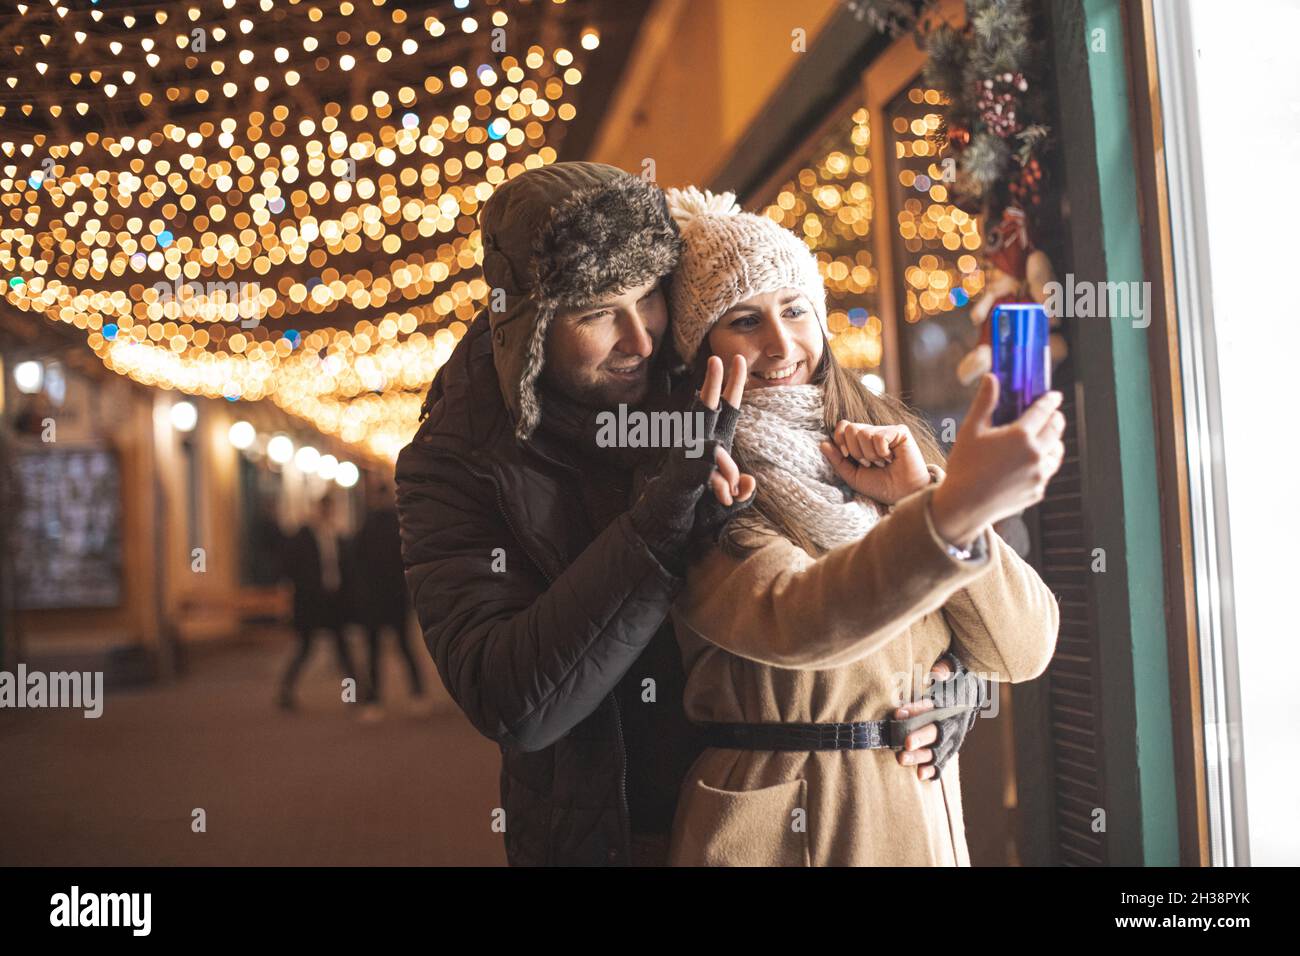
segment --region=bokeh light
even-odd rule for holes
[[[0,107],[0,265],[8,278],[3,293],[10,307],[77,330],[106,367],[144,384],[216,399],[270,402],[369,457],[393,459],[414,433],[424,390],[486,300],[488,289],[475,273],[482,254],[476,215],[495,189],[514,175],[555,161],[590,53],[600,45],[589,1],[459,9],[454,19],[378,4],[276,4],[276,18],[266,17],[261,0],[230,0],[179,21],[161,8],[139,8],[129,18],[93,17],[98,10],[69,10],[61,34],[42,44],[38,17],[24,8],[9,27],[14,79]],[[502,51],[492,45],[495,29],[547,40]]]

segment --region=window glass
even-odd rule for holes
[[[984,289],[984,275],[978,264],[981,239],[976,219],[949,202],[949,185],[954,177],[954,162],[940,159],[933,139],[942,122],[942,94],[918,83],[899,93],[885,110],[891,144],[889,176],[895,289],[900,309],[898,335],[903,397],[926,416],[941,435],[943,418],[960,419],[969,403],[969,390],[958,382],[955,369],[963,356],[975,346],[980,332],[969,320],[970,305]]]
[[[832,349],[840,364],[863,373],[869,386],[882,390],[884,383],[879,371],[882,358],[882,326],[879,311],[879,273],[870,236],[877,203],[871,187],[870,128],[867,108],[859,107],[842,117],[812,144],[806,165],[793,178],[783,184],[764,213],[802,237],[816,254],[827,288],[827,321],[833,336]]]

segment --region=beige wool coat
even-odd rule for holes
[[[989,527],[982,532],[983,554],[967,562],[951,557],[929,518],[928,502],[944,472],[931,465],[933,483],[901,500],[865,537],[814,558],[784,537],[747,530],[741,541],[758,549],[739,559],[715,547],[693,565],[673,614],[687,676],[684,705],[691,720],[703,722],[848,722],[890,718],[901,688],[911,688],[916,667],[924,673],[950,647],[969,669],[993,680],[1018,683],[1041,675],[1053,655],[1059,620],[1057,600],[1037,574]],[[953,755],[937,780],[919,781],[914,766],[899,766],[893,750],[770,752],[709,748],[691,766],[680,793],[669,853],[670,865],[969,865],[960,793],[958,755]]]

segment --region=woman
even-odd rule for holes
[[[674,337],[687,362],[725,362],[745,383],[733,450],[739,469],[758,479],[753,507],[732,519],[719,542],[693,564],[673,616],[688,678],[684,707],[710,741],[682,784],[669,858],[675,865],[969,865],[955,755],[934,781],[899,769],[883,724],[911,681],[949,648],[969,668],[993,680],[1019,682],[1041,675],[1053,654],[1058,623],[1057,601],[1036,574],[990,527],[1040,500],[1063,455],[1060,393],[1046,394],[1014,424],[992,427],[997,381],[985,375],[946,466],[930,432],[899,402],[872,394],[836,362],[828,347],[824,289],[814,256],[799,239],[766,218],[739,212],[730,194],[717,197],[691,189],[669,193],[685,246],[672,289]]]

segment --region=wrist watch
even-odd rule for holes
[[[945,540],[946,549],[948,554],[955,559],[964,561],[971,560],[972,556],[972,549],[961,549]]]
[[[961,561],[967,561],[972,560],[975,554],[975,550],[979,545],[981,537],[977,536],[971,547],[966,549],[960,548],[950,542],[934,528],[933,518],[927,502],[927,520],[935,536],[945,547],[947,554],[954,559]],[[938,483],[938,479],[932,473],[932,484]]]
[[[947,553],[955,559],[963,561],[982,560],[987,556],[988,552],[983,530],[973,540],[970,547],[966,549],[960,548],[940,536],[940,540],[944,543]]]
[[[947,553],[955,559],[962,561],[969,561],[974,557],[975,551],[981,539],[977,537],[971,548],[963,549],[956,546],[940,535],[940,540],[944,543]],[[939,467],[934,465],[927,466],[930,473],[931,485],[938,484],[945,475]],[[931,517],[931,525],[933,528],[933,521]]]

